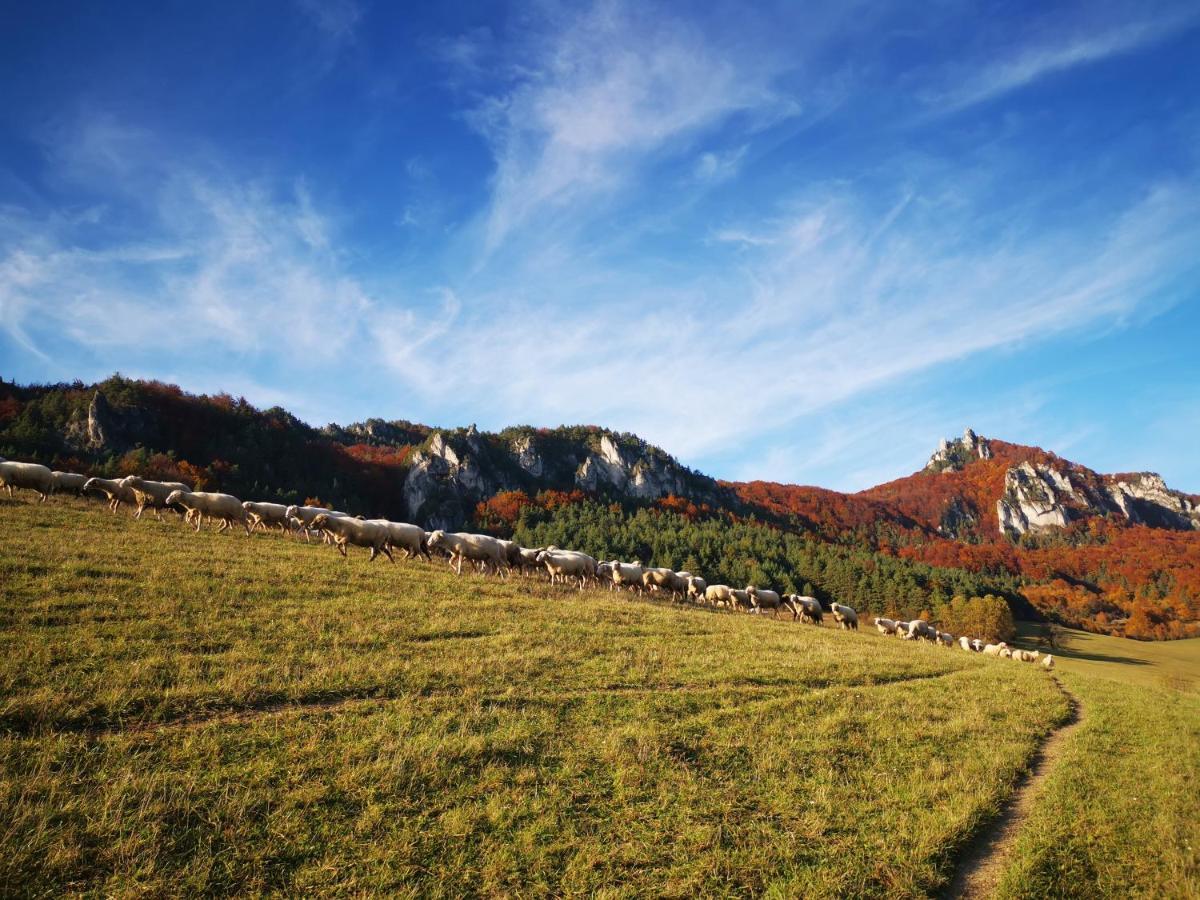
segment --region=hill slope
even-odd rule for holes
[[[616,502],[626,518],[646,509],[686,518],[689,538],[691,523],[715,518],[722,522],[756,521],[776,531],[866,553],[848,577],[822,583],[820,571],[747,573],[859,601],[873,610],[907,616],[936,613],[955,591],[1006,597],[1020,616],[1045,616],[1070,625],[1137,638],[1172,638],[1200,634],[1200,498],[1172,491],[1154,474],[1102,475],[1044,450],[977,436],[968,429],[961,439],[943,442],[922,471],[856,494],[765,482],[719,483],[680,464],[664,451],[632,436],[589,425],[543,429],[516,426],[492,435],[469,428],[437,429],[401,420],[312,428],[279,408],[262,411],[228,395],[192,396],[171,385],[113,377],[98,385],[17,386],[0,383],[0,454],[103,475],[142,473],[263,500],[326,503],[355,513],[416,521],[428,527],[475,528],[508,535],[551,517],[563,535],[583,545],[598,513],[573,514],[570,506]],[[630,547],[642,558],[655,547]],[[909,563],[945,571],[936,576]]]
[[[362,552],[343,560],[329,547],[274,536],[191,533],[176,521],[130,520],[75,501],[41,505],[2,501],[0,548],[3,705],[0,709],[0,781],[6,817],[0,883],[31,891],[175,892],[596,893],[661,896],[776,891],[792,895],[916,896],[935,890],[949,875],[954,849],[988,808],[998,803],[1036,743],[1065,711],[1055,685],[1037,668],[877,636],[551,588],[543,582],[452,576],[442,563],[368,564]],[[880,778],[878,772],[931,772],[930,778]]]

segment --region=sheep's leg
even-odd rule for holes
[[[348,555],[345,542],[339,541],[335,543],[335,545],[339,552],[345,559]]]
[[[395,560],[391,550],[387,544],[382,545],[382,551],[393,565],[395,564]]]
[[[203,513],[196,509],[195,514],[195,532],[199,533],[202,527],[203,521]]]
[[[456,570],[456,575],[461,577],[461,573],[463,557],[460,552],[458,558]]]

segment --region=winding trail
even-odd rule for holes
[[[984,826],[962,853],[954,879],[940,896],[944,898],[979,900],[992,897],[1010,858],[1015,842],[1039,795],[1044,781],[1054,766],[1066,741],[1082,720],[1082,708],[1077,698],[1066,689],[1058,678],[1053,678],[1056,684],[1069,702],[1068,719],[1048,736],[1033,755],[1026,771],[1018,781],[1006,806],[998,816]]]

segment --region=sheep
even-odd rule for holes
[[[742,608],[749,610],[753,607],[749,594],[746,590],[730,589],[729,592],[730,602],[730,606],[735,610]]]
[[[78,496],[86,496],[84,489],[87,480],[87,476],[78,473],[64,472],[56,470],[52,472],[53,493],[71,492]]]
[[[858,617],[856,611],[852,608],[835,602],[831,602],[830,609],[836,621],[843,630],[858,630]]]
[[[402,549],[405,558],[415,558],[420,555],[424,555],[428,561],[432,559],[427,546],[427,533],[417,525],[393,522],[385,519],[369,520],[369,522],[380,525],[387,531],[389,549]]]
[[[897,622],[886,618],[875,617],[874,622],[879,633],[883,635],[895,635],[896,632]]]
[[[14,497],[14,488],[28,489],[38,493],[38,503],[44,502],[54,489],[53,473],[47,467],[33,463],[4,461],[0,463],[0,487],[6,488],[9,499]]]
[[[173,491],[180,490],[191,491],[191,486],[181,482],[163,482],[148,480],[132,475],[121,479],[120,484],[133,492],[135,507],[134,519],[140,518],[144,509],[148,506],[154,510],[156,517],[160,518],[159,509],[169,508],[166,499]]]
[[[1054,656],[1048,654],[1042,658],[1041,664],[1044,669],[1048,671],[1053,669],[1055,664]]]
[[[1020,649],[1014,649],[1012,652],[1012,658],[1025,662],[1036,662],[1041,654],[1037,651],[1031,651]]]
[[[796,595],[789,595],[793,612],[793,620],[798,618],[803,623],[822,624],[824,612],[819,600],[810,596]]]
[[[749,585],[745,590],[749,597],[755,613],[761,614],[762,609],[773,610],[773,616],[777,618],[779,610],[783,604],[779,593],[771,590],[760,589],[753,585]]]
[[[307,543],[310,539],[309,530],[312,526],[313,520],[319,515],[323,514],[333,518],[348,517],[347,513],[325,509],[321,507],[291,505],[286,508],[285,515],[292,523],[293,527],[300,528],[303,532]],[[322,539],[328,541],[328,536],[323,530],[321,533]]]
[[[958,644],[964,651],[971,652],[974,650],[971,640],[965,636],[961,636],[958,640]]]
[[[377,522],[370,522],[347,516],[332,516],[327,513],[320,513],[313,519],[311,525],[314,529],[329,534],[340,554],[344,557],[348,556],[347,545],[351,544],[370,549],[369,562],[382,552],[394,565],[395,561],[389,546],[389,531]]]
[[[543,552],[545,548],[519,548],[518,557],[519,558],[518,567],[523,571],[528,571],[537,572],[540,568],[537,558]]]
[[[268,502],[246,501],[242,504],[250,521],[251,531],[255,530],[261,526],[265,531],[271,527],[278,527],[282,533],[286,533],[290,530],[292,519],[286,514],[289,507],[282,504]]]
[[[690,573],[678,573],[667,567],[643,567],[642,587],[648,591],[665,591],[670,593],[673,601],[683,597],[687,588],[687,578],[691,577]]]
[[[426,545],[430,549],[440,549],[449,554],[451,566],[456,567],[456,574],[461,576],[462,563],[464,559],[483,562],[485,572],[491,570],[500,575],[506,574],[507,568],[507,556],[499,540],[490,536],[464,533],[449,533],[439,529],[429,534]]]
[[[221,520],[221,524],[218,528],[218,534],[230,528],[234,522],[242,524],[247,535],[252,534],[247,512],[238,499],[228,494],[208,492],[195,492],[177,489],[170,493],[164,502],[166,506],[180,505],[194,515],[196,532],[200,531],[205,516]]]
[[[1003,658],[1007,658],[1009,659],[1013,658],[1013,651],[1009,648],[1005,647],[999,651],[999,656]]]
[[[588,555],[576,551],[549,550],[539,553],[539,560],[550,574],[552,584],[560,581],[564,582],[571,578],[575,579],[580,591],[583,590],[588,580],[595,577],[597,566],[596,560]]]
[[[920,619],[909,622],[909,633],[912,639],[924,640],[930,642],[937,642],[937,630],[927,622]]]
[[[706,602],[714,606],[731,605],[732,600],[731,595],[731,589],[725,585],[707,585],[705,591],[704,598]]]
[[[955,643],[953,634],[947,633],[948,632],[936,631],[936,639],[939,644],[948,647],[953,647],[954,643]]]
[[[1007,644],[1003,642],[996,644],[989,643],[984,646],[982,652],[983,654],[991,656],[997,656],[1001,655],[1002,651],[1007,650]]]
[[[980,639],[976,638],[971,640],[971,649],[975,652],[979,653],[983,652],[984,646],[984,642]]]
[[[698,576],[693,576],[687,579],[687,599],[697,602],[704,600],[707,588],[707,585],[704,579]]]
[[[643,581],[644,569],[641,565],[622,563],[614,559],[610,563],[613,583],[619,588],[626,587],[635,592],[640,592],[644,585]]]
[[[116,513],[123,502],[136,507],[137,500],[134,491],[121,481],[95,477],[86,480],[84,487],[84,491],[94,491],[104,494],[107,498],[107,505],[111,512]]]

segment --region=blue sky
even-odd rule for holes
[[[671,4],[399,4],[307,1],[257,4],[28,4],[7,14],[0,46],[0,374],[23,381],[96,380],[116,370],[285,406],[313,424],[377,416],[451,425],[594,423],[639,433],[699,469],[724,478],[766,478],[855,490],[917,470],[940,438],[972,425],[979,433],[1043,446],[1104,471],[1159,470],[1174,487],[1200,493],[1200,9],[1193,3]]]

